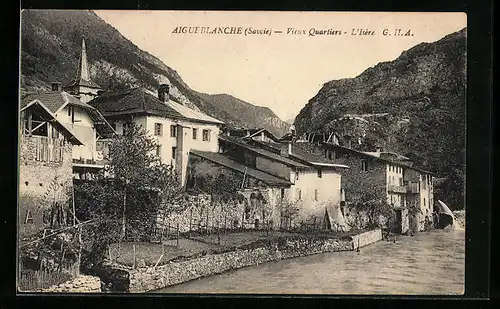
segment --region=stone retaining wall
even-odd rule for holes
[[[41,290],[40,292],[46,292],[65,293],[63,292],[72,293],[97,293],[101,292],[101,282],[99,277],[90,276],[84,275],[79,275],[73,279],[58,285],[50,287],[46,289]]]
[[[273,241],[261,247],[243,250],[239,249],[225,253],[208,255],[198,258],[182,262],[163,265],[155,268],[151,267],[129,270],[130,276],[130,284],[129,291],[137,293],[157,290],[166,287],[186,282],[206,276],[222,273],[229,270],[262,264],[263,263],[328,252],[351,251],[356,250],[358,246],[362,247],[382,239],[381,229],[377,229],[342,239],[313,238],[295,239],[286,239],[283,241]]]

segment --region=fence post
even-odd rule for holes
[[[137,268],[136,267],[136,248],[134,243],[133,248],[133,269]]]
[[[192,222],[192,214],[193,210],[191,207],[190,211],[189,224],[189,234],[191,234]]]
[[[177,247],[179,247],[179,238],[180,234],[179,227],[179,223],[177,223]]]

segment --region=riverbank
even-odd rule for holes
[[[269,262],[329,252],[352,251],[383,239],[381,229],[375,229],[354,234],[338,236],[318,235],[314,236],[300,235],[263,239],[221,252],[210,254],[201,254],[201,256],[185,257],[181,261],[171,262],[161,266],[148,266],[131,269],[127,267],[120,267],[128,272],[130,283],[128,291],[133,293],[152,292],[164,288],[232,270],[261,264]]]
[[[263,264],[231,271],[163,289],[154,293],[180,294],[266,294],[349,295],[357,294],[368,295],[463,295],[465,280],[465,230],[446,230],[434,229],[411,236],[399,236],[395,241],[380,241],[363,248],[358,252],[348,251],[313,255]]]

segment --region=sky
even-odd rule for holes
[[[211,94],[226,93],[256,105],[270,107],[283,121],[295,117],[310,99],[316,95],[325,82],[336,79],[355,77],[367,69],[381,62],[394,60],[404,51],[422,42],[434,42],[449,34],[466,28],[466,13],[460,13],[309,12],[189,11],[95,11],[95,13],[140,48],[155,56],[177,71],[184,81],[194,90]],[[191,27],[241,27],[244,34],[215,34],[173,33],[176,27]],[[326,29],[339,30],[342,35],[309,35],[311,29],[322,30]],[[246,28],[271,31],[271,35],[244,35]],[[357,29],[373,31],[375,35],[352,35]],[[305,34],[287,34],[289,28],[305,30]],[[410,30],[410,36],[395,36],[395,29],[401,29],[403,34]],[[392,36],[383,36],[383,29],[387,29]],[[284,31],[279,35],[275,30]]]

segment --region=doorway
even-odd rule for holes
[[[402,231],[402,211],[401,209],[397,209],[395,210],[396,218],[396,231],[397,233],[401,233]]]

